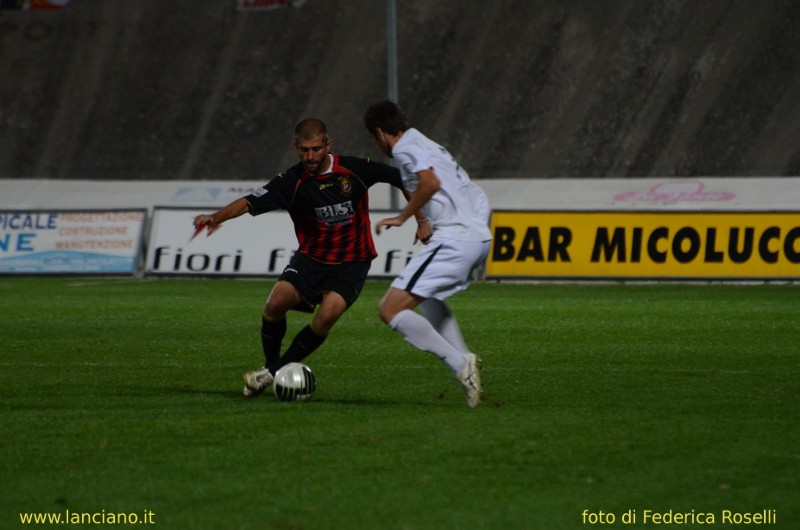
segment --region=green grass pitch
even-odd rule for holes
[[[271,394],[248,400],[242,397],[241,374],[260,365],[260,312],[272,281],[0,277],[2,313],[0,320],[0,529],[21,527],[20,513],[99,514],[108,522],[121,513],[152,517],[153,527],[178,529],[381,529],[800,528],[800,287],[795,285],[698,285],[478,284],[450,299],[469,344],[483,359],[484,402],[470,410],[457,383],[434,356],[414,349],[378,321],[376,307],[388,283],[369,281],[361,298],[341,320],[323,347],[307,360],[317,376],[317,392],[309,403],[280,403]],[[774,523],[750,525],[722,521],[728,517],[774,516]],[[292,313],[289,335],[308,322],[308,315]],[[678,517],[704,519],[705,525],[674,522]]]

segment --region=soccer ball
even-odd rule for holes
[[[305,401],[311,398],[315,390],[316,384],[316,379],[310,368],[304,364],[300,363],[289,363],[278,370],[274,378],[273,385],[273,389],[276,396],[280,401]]]

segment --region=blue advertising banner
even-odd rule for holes
[[[68,211],[51,211],[0,211],[0,274],[51,274],[55,273],[132,274],[137,271],[146,214],[144,210]]]

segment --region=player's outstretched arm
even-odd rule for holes
[[[196,229],[198,229],[203,226],[207,226],[207,234],[209,236],[217,230],[221,224],[230,219],[238,217],[242,215],[248,211],[249,205],[247,201],[243,198],[239,198],[216,212],[212,214],[202,214],[195,217],[193,223]]]
[[[407,198],[408,203],[401,213],[394,217],[383,219],[377,222],[375,226],[376,233],[379,235],[383,228],[396,227],[402,226],[406,220],[413,216],[417,218],[418,223],[424,224],[425,219],[422,208],[440,188],[440,182],[433,169],[428,169],[417,173],[419,180],[417,189],[415,193],[411,194],[403,189],[403,194]],[[424,229],[421,238],[418,231],[417,238],[424,242],[431,237]]]

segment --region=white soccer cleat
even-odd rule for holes
[[[253,397],[262,393],[266,388],[272,384],[274,378],[273,376],[266,367],[265,367],[258,370],[245,373],[243,377],[245,384],[243,392],[244,396],[249,397]]]
[[[467,362],[464,368],[457,378],[465,392],[469,406],[474,407],[479,404],[481,397],[481,388],[480,373],[481,361],[479,357],[472,353],[466,353],[465,356]]]

